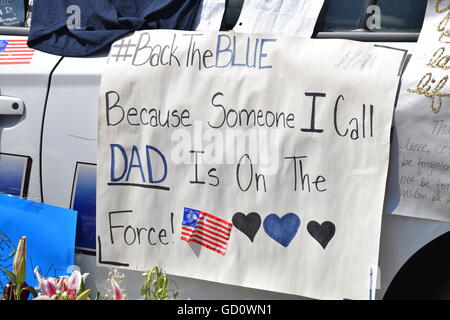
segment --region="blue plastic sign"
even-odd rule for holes
[[[34,268],[39,267],[40,274],[46,277],[57,277],[67,274],[68,267],[74,265],[75,238],[77,212],[71,210],[0,194],[0,266],[11,271],[14,251],[21,236],[27,236],[26,265],[26,283],[33,287],[37,286],[37,280],[34,274]],[[0,270],[0,292],[8,281],[4,273]]]

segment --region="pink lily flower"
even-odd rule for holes
[[[76,270],[74,270],[69,278],[66,283],[67,287],[68,300],[75,300],[77,295],[80,288],[82,278],[80,272]]]
[[[68,290],[67,282],[69,278],[68,276],[61,276],[57,281],[57,285],[60,292],[67,292]]]
[[[111,283],[114,290],[114,300],[124,300],[124,297],[121,289],[118,284],[114,278],[111,278]]]
[[[87,273],[81,275],[80,271],[74,270],[70,276],[62,276],[58,279],[52,278],[45,278],[41,276],[37,267],[34,271],[38,280],[39,284],[37,288],[40,292],[36,300],[47,300],[51,299],[76,300],[79,293],[82,281],[84,282],[89,274]]]
[[[46,279],[40,275],[39,271],[37,266],[34,271],[39,283],[37,289],[41,291],[40,295],[38,296],[44,296],[49,298],[50,299],[55,295],[59,293],[58,287],[54,278],[50,278]]]

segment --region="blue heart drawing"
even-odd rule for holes
[[[275,214],[271,214],[266,217],[263,224],[264,229],[268,236],[285,247],[288,247],[290,243],[297,233],[301,223],[299,218],[295,213],[289,213],[280,218]]]

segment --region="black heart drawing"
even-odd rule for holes
[[[238,211],[232,218],[232,222],[235,227],[243,233],[253,242],[254,239],[261,226],[261,218],[259,214],[255,212],[252,212],[246,215]]]
[[[310,235],[325,249],[332,238],[334,237],[336,228],[335,229],[335,225],[331,222],[327,221],[320,224],[318,222],[314,221],[310,221],[307,225],[307,229]]]

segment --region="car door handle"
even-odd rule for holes
[[[15,97],[3,96],[2,96],[0,92],[0,116],[8,116],[23,115],[25,107],[24,102],[20,99]]]

